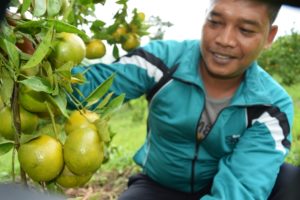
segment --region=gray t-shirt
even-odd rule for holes
[[[220,111],[224,108],[230,104],[231,97],[229,97],[221,99],[214,99],[210,97],[206,96],[206,100],[205,107],[198,125],[197,134],[197,140],[200,141],[204,139],[206,137],[210,130],[212,125],[215,121]]]

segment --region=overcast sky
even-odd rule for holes
[[[190,39],[199,39],[201,34],[201,27],[204,20],[205,15],[205,11],[208,6],[209,0],[186,0],[182,1],[170,0],[129,0],[128,5],[130,9],[136,8],[146,14],[146,19],[152,16],[159,16],[163,21],[167,21],[172,22],[173,26],[167,29],[164,36],[164,39],[173,39],[177,40]],[[283,6],[280,11],[278,16],[275,22],[279,27],[279,31],[277,37],[285,34],[289,34],[291,29],[293,28],[300,33],[300,9],[295,7]],[[113,23],[112,18],[116,11],[121,8],[121,7],[116,4],[115,1],[107,1],[105,6],[99,6],[97,9],[96,15],[102,20],[108,23]],[[147,42],[147,40],[143,40],[142,43],[143,44]]]
[[[155,16],[159,16],[164,21],[169,21],[175,25],[167,29],[165,35],[165,39],[199,39],[201,32],[201,28],[205,15],[205,11],[208,5],[209,0],[186,0],[182,1],[170,0],[129,0],[128,7],[133,8],[135,7],[146,14],[146,17]],[[279,25],[279,35],[283,35],[289,33],[293,26],[296,30],[300,31],[300,9],[298,8],[283,6],[280,11],[277,20],[274,22]],[[97,13],[100,19],[104,17],[107,19],[104,21],[110,20],[113,15],[120,7],[116,6],[115,1],[109,1],[101,8],[97,9]]]

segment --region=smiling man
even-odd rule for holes
[[[256,63],[257,58],[263,49],[271,45],[277,31],[277,26],[273,25],[280,6],[254,0],[211,0],[200,41],[154,41],[122,57],[110,65],[98,63],[90,66],[88,71],[83,67],[75,67],[73,73],[85,72],[88,82],[82,85],[75,85],[86,97],[113,72],[117,74],[111,89],[116,95],[126,93],[126,100],[134,99],[146,94],[149,101],[148,132],[144,143],[134,156],[134,161],[142,167],[142,172],[129,178],[128,189],[120,196],[119,200],[177,200],[192,199],[215,200],[290,199],[286,188],[290,187],[292,178],[299,174],[299,169],[283,163],[291,145],[291,129],[293,118],[293,106],[291,98],[281,86]],[[85,98],[75,93],[79,99]],[[300,199],[294,195],[291,199]]]

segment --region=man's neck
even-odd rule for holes
[[[209,97],[216,99],[221,99],[225,98],[232,97],[239,86],[243,78],[243,76],[236,77],[228,79],[224,79],[215,77],[208,73],[204,66],[200,66],[200,74],[202,77],[206,92]]]

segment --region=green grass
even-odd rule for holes
[[[5,154],[0,157],[0,182],[11,181],[12,181],[12,151],[9,152]],[[19,169],[19,164],[16,157],[15,158],[15,172],[16,176],[18,176],[20,168]]]
[[[105,170],[116,169],[122,170],[127,167],[134,165],[132,158],[134,154],[141,146],[146,136],[146,103],[144,99],[133,100],[130,104],[125,104],[121,109],[116,112],[110,120],[111,130],[116,133],[112,141],[111,147],[110,161],[106,164],[101,168]]]

